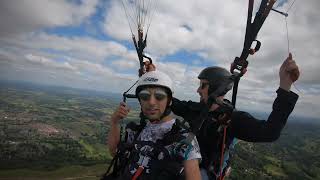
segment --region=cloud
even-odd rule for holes
[[[50,28],[60,26],[78,25],[95,12],[98,1],[96,0],[91,0],[89,1],[81,0],[79,4],[74,1],[62,0],[58,1],[42,0],[26,0],[22,1],[10,0],[1,1],[0,8],[0,36],[16,35],[15,34],[30,32],[45,28]]]
[[[173,1],[165,0],[157,2],[157,12],[153,19],[148,36],[149,40],[149,49],[151,49],[155,52],[164,55],[171,54],[181,49],[191,50],[216,49],[221,49],[227,47],[217,43],[220,41],[228,42],[229,40],[240,39],[237,35],[239,32],[235,33],[234,30],[244,26],[242,22],[237,19],[246,19],[236,15],[239,12],[244,15],[245,15],[245,4],[238,2],[231,1],[215,2],[209,1],[207,0],[199,2],[195,0],[188,1],[188,4],[181,0]],[[113,1],[111,6],[105,19],[105,30],[110,35],[123,40],[128,39],[129,31],[128,24],[124,21],[125,17],[121,5],[118,1]],[[234,12],[223,12],[221,6],[233,8]]]
[[[247,3],[229,0],[219,2],[206,0],[200,2],[195,0],[188,1],[188,3],[178,0],[173,2],[168,0],[158,2],[157,12],[153,19],[148,36],[148,50],[155,54],[163,56],[169,55],[181,50],[197,53],[216,64],[227,67],[235,56],[239,56],[242,50],[247,12]],[[308,5],[301,7],[298,1],[289,13],[288,21],[291,49],[298,64],[300,59],[308,59],[308,62],[300,64],[302,72],[307,71],[310,77],[301,76],[301,80],[305,81],[311,78],[313,82],[317,80],[319,76],[320,68],[312,65],[316,63],[319,56],[317,49],[313,47],[319,40],[320,35],[318,31],[320,24],[317,20],[318,14],[317,8],[320,3],[316,0],[308,2]],[[277,13],[271,12],[262,29],[258,37],[262,44],[261,50],[254,56],[249,58],[251,69],[256,69],[261,72],[256,75],[275,82],[274,75],[277,68],[287,56],[287,44],[285,24],[284,18]],[[109,35],[122,40],[130,40],[129,35],[129,29],[121,5],[118,1],[112,1],[110,6],[106,15],[104,29]],[[292,1],[287,1],[280,7],[280,10],[285,10],[291,5]],[[259,1],[257,1],[255,6],[259,6]]]
[[[198,81],[197,76],[200,71],[200,68],[189,68],[187,65],[179,63],[171,62],[162,63],[160,62],[156,62],[157,70],[161,71],[167,74],[172,79],[173,83],[173,89],[175,96],[181,98],[185,99],[187,98],[195,100],[198,100],[197,93],[196,95],[196,90],[198,86]]]
[[[39,65],[43,68],[47,68],[46,67],[58,69],[69,70],[74,71],[78,69],[70,64],[69,62],[58,63],[52,60],[45,57],[38,56],[36,55],[29,54],[24,57],[28,60],[28,61],[35,65]]]
[[[29,34],[18,36],[14,38],[0,38],[2,45],[17,46],[25,48],[42,50],[45,49],[55,50],[55,51],[68,54],[69,55],[76,56],[82,58],[90,59],[94,61],[101,61],[105,58],[112,56],[127,56],[128,52],[124,46],[116,42],[112,41],[107,41],[95,39],[88,37],[65,37],[56,35],[52,35],[44,33]]]
[[[121,70],[134,69],[138,69],[139,67],[137,62],[125,60],[116,60],[112,62],[112,65],[117,68]]]
[[[23,2],[13,1],[4,1],[0,3],[0,73],[2,78],[28,79],[39,82],[49,82],[56,84],[117,92],[122,92],[137,80],[138,58],[132,43],[130,30],[119,0],[101,1],[55,1],[41,0],[34,1],[28,0]],[[198,100],[197,90],[198,82],[197,76],[204,67],[210,65],[218,65],[228,69],[235,57],[240,55],[242,50],[247,14],[247,2],[230,0],[219,1],[205,0],[200,1],[194,0],[162,0],[157,2],[157,11],[150,26],[146,51],[151,54],[158,69],[168,74],[174,80],[175,96],[184,99]],[[275,12],[271,12],[257,38],[262,42],[261,50],[248,58],[249,64],[248,71],[240,82],[238,94],[238,107],[242,109],[251,109],[263,111],[271,110],[273,100],[276,95],[275,91],[279,85],[278,71],[281,64],[287,57],[287,41],[286,26],[284,17]],[[290,50],[301,71],[301,78],[294,84],[301,91],[299,100],[295,112],[318,117],[320,114],[312,109],[319,109],[320,75],[320,66],[317,65],[320,53],[317,48],[320,40],[320,13],[318,9],[320,1],[316,0],[310,0],[302,5],[297,1],[290,11],[287,19],[289,32]],[[106,33],[101,37],[90,35],[74,35],[44,31],[56,27],[75,27],[82,28],[81,24],[93,25],[90,31]],[[286,11],[293,0],[280,2],[276,9]],[[186,60],[177,55],[183,51],[197,58]],[[94,14],[97,19],[97,23],[91,21]],[[255,1],[255,9],[261,1]],[[102,9],[101,17],[96,13]]]
[[[69,86],[79,88],[98,90],[113,92],[119,92],[119,90],[123,91],[130,86],[136,78],[131,75],[119,74],[112,69],[97,63],[90,62],[88,61],[70,58],[68,62],[58,62],[50,57],[28,54],[23,58],[17,59],[13,59],[9,56],[0,55],[0,73],[1,79],[12,80],[20,80],[31,81],[44,84],[48,84]]]

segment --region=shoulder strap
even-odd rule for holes
[[[123,155],[124,151],[125,151],[130,148],[126,142],[128,137],[128,135],[126,132],[124,140],[121,138],[117,148],[118,148],[116,154],[111,161],[109,166],[106,172],[103,176],[102,179],[106,179],[111,176],[112,177],[117,177],[120,170],[123,165],[119,164],[120,162],[121,155]],[[126,129],[130,129],[137,132],[135,135],[134,140],[135,142],[144,127],[146,126],[146,122],[144,117],[141,112],[140,114],[140,118],[141,116],[140,123],[141,124],[138,124],[134,122],[130,122],[126,125]],[[112,169],[113,169],[111,174],[109,174],[111,170]]]
[[[176,142],[179,142],[186,138],[181,134],[188,132],[186,130],[182,128],[182,123],[178,120],[176,120],[176,121],[173,125],[170,131],[165,134],[163,139],[157,141],[158,144],[158,142],[164,145],[164,146],[172,144]]]

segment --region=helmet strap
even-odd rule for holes
[[[171,107],[169,106],[167,106],[163,114],[161,115],[160,120],[161,120],[165,117],[169,115],[170,115],[171,111]]]

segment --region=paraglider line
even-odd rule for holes
[[[288,25],[287,21],[287,17],[285,17],[286,27],[287,41],[287,45],[288,55],[290,52],[290,47],[289,34]]]
[[[293,1],[293,2],[288,9],[286,13],[288,13],[291,8],[295,2],[296,0]]]

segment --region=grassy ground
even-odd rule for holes
[[[5,170],[1,170],[0,173],[0,180],[38,180],[42,179],[51,180],[71,180],[76,179],[83,180],[81,179],[90,180],[95,180],[100,179],[101,175],[105,172],[107,168],[106,164],[97,164],[99,165],[89,166],[68,166],[53,170],[41,170],[25,169]]]

